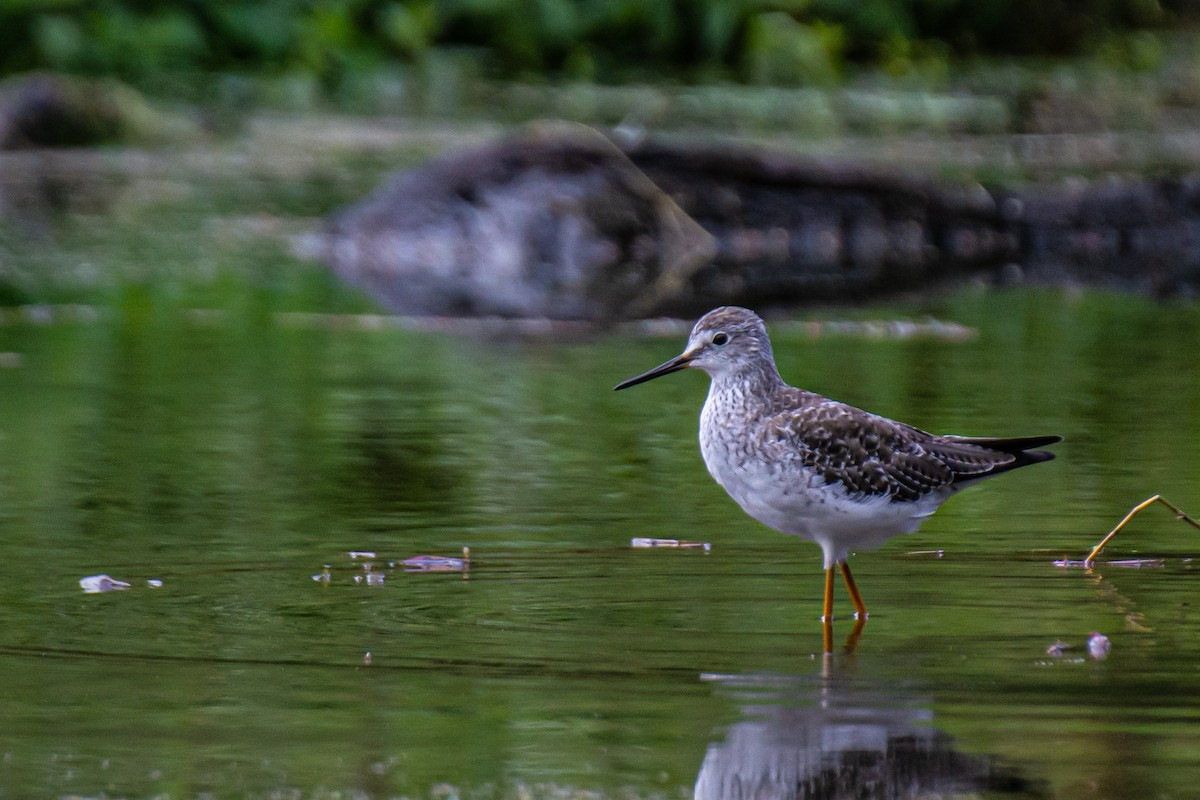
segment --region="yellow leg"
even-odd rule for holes
[[[833,568],[825,569],[825,581],[823,611],[821,619],[824,623],[828,625],[832,623],[833,617],[834,573]]]
[[[834,571],[828,567],[825,571],[825,582],[822,620],[823,626],[823,642],[824,652],[827,657],[833,652],[833,631],[832,627],[833,611]]]
[[[1182,520],[1200,529],[1200,525],[1180,509],[1159,495],[1154,495],[1136,506],[1098,543],[1084,560],[1085,567],[1091,567],[1096,557],[1111,538],[1128,524],[1131,519],[1141,511],[1156,502],[1161,503],[1175,513],[1177,519]]]
[[[843,561],[839,564],[844,581],[856,610],[856,618],[860,620],[865,620],[868,615],[867,609],[860,593],[853,578],[847,562]],[[827,593],[831,594],[831,590],[827,588]]]

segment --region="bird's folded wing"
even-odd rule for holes
[[[760,433],[763,443],[785,460],[795,460],[822,476],[828,484],[841,483],[849,492],[870,495],[890,495],[901,500],[915,500],[937,490],[1017,466],[1025,440],[973,439],[962,437],[941,437],[838,402],[826,400],[783,411],[765,421]],[[1017,454],[988,446],[1010,441]],[[1046,437],[1028,437],[1028,447],[1043,444]]]

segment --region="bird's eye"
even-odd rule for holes
[[[716,346],[724,346],[729,340],[729,335],[723,332],[716,332],[712,338],[712,344]]]

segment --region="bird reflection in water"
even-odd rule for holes
[[[992,756],[967,754],[956,749],[953,738],[932,725],[931,698],[878,691],[858,680],[832,675],[828,672],[819,677],[751,675],[743,676],[709,675],[703,676],[740,705],[744,719],[727,727],[723,740],[709,745],[694,788],[695,800],[800,800],[810,798],[941,798],[990,796],[1041,798],[1050,796],[1046,784],[1026,778]]]

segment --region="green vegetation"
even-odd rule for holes
[[[52,3],[0,0],[0,75],[38,69],[116,76],[136,82],[192,72],[241,72],[308,76],[327,87],[394,64],[420,65],[429,58],[463,52],[489,76],[526,78],[545,75],[606,82],[664,76],[686,80],[734,79],[755,82],[806,84],[832,81],[849,64],[869,64],[895,72],[970,55],[1073,55],[1116,47],[1142,60],[1155,58],[1154,32],[1187,25],[1197,13],[1184,0],[1083,0],[1071,3],[1048,3],[1037,0],[731,0],[613,0],[604,3],[579,0],[246,0],[199,0],[165,5],[123,0],[58,0]]]

